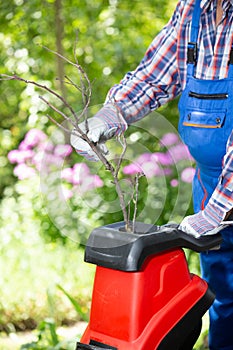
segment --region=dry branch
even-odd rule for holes
[[[137,173],[135,177],[134,191],[134,193],[135,191],[133,200],[134,206],[134,212],[132,222],[132,230],[134,233],[135,229],[135,225],[137,212],[138,206],[137,208],[138,203],[139,187],[139,180],[142,176],[146,176],[142,173]]]
[[[46,47],[44,48],[69,64],[76,68],[79,75],[80,76],[81,86],[78,86],[73,80],[66,76],[64,81],[77,90],[82,94],[83,108],[81,114],[78,116],[72,107],[65,98],[51,88],[45,85],[32,80],[25,79],[15,74],[11,75],[1,74],[1,80],[15,80],[20,81],[26,84],[31,84],[55,97],[62,102],[63,105],[68,109],[72,116],[70,117],[59,108],[49,101],[43,96],[38,97],[53,111],[63,117],[64,120],[71,124],[72,130],[65,127],[55,119],[49,115],[46,116],[61,129],[69,134],[72,134],[85,140],[98,157],[104,166],[106,170],[110,172],[112,176],[118,196],[125,224],[125,229],[128,231],[132,229],[132,225],[130,225],[130,204],[127,212],[124,194],[119,181],[119,172],[127,147],[125,136],[123,135],[117,137],[122,147],[122,151],[115,166],[107,159],[98,146],[89,139],[87,135],[79,126],[80,119],[84,116],[86,125],[86,131],[88,131],[87,110],[91,100],[92,90],[90,81],[86,73],[80,65],[75,56],[75,63],[66,58],[61,54]],[[135,182],[135,195],[133,199],[134,203],[133,228],[136,217],[138,194],[138,184],[140,175],[137,175]],[[118,115],[120,123],[121,121],[121,116]]]

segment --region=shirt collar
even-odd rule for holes
[[[201,5],[200,5],[202,9],[207,9],[212,1],[213,0],[201,0]],[[231,4],[229,5],[233,6],[233,0],[223,0],[223,9],[229,6],[226,5]]]

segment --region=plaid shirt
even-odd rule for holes
[[[194,0],[180,0],[169,22],[154,39],[136,70],[127,73],[120,83],[112,87],[107,97],[107,101],[114,100],[128,124],[135,122],[175,97],[181,93],[186,83],[187,65],[187,46],[189,41]],[[223,0],[223,16],[217,28],[215,23],[217,1],[201,0],[201,7],[202,9],[198,41],[198,60],[195,69],[195,77],[201,79],[209,79],[213,80],[217,79],[226,78],[228,73],[228,63],[230,51],[233,41],[233,0]],[[224,158],[222,177],[210,200],[225,211],[230,210],[233,206],[233,200],[232,196],[233,186],[233,132],[229,139],[226,155]]]

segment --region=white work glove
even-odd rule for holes
[[[185,217],[181,223],[178,228],[183,231],[197,238],[201,237],[203,235],[210,235],[215,233],[214,229],[222,224],[224,219],[226,215],[226,212],[222,210],[218,207],[213,204],[210,200],[205,209],[201,211],[196,214]]]
[[[127,124],[124,119],[115,106],[111,104],[107,104],[107,105],[100,109],[97,114],[93,117],[87,120],[88,126],[88,132],[86,126],[86,122],[79,123],[79,128],[85,133],[92,142],[96,143],[98,147],[103,154],[108,154],[108,150],[105,144],[107,140],[124,132],[127,128]],[[99,159],[88,143],[80,136],[76,129],[73,129],[70,140],[71,144],[80,155],[84,156],[87,160],[94,161],[98,161]]]

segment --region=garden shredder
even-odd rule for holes
[[[85,251],[85,261],[97,265],[94,283],[89,323],[81,339],[77,344],[76,350],[99,350],[103,349],[116,350],[191,350],[200,334],[202,323],[202,317],[211,305],[214,299],[214,294],[203,279],[189,271],[187,260],[183,248],[187,248],[197,252],[206,251],[220,245],[221,241],[220,227],[213,235],[207,235],[197,239],[179,230],[177,225],[156,226],[137,222],[134,233],[124,232],[124,223],[117,223],[104,226],[93,230],[88,240]]]

